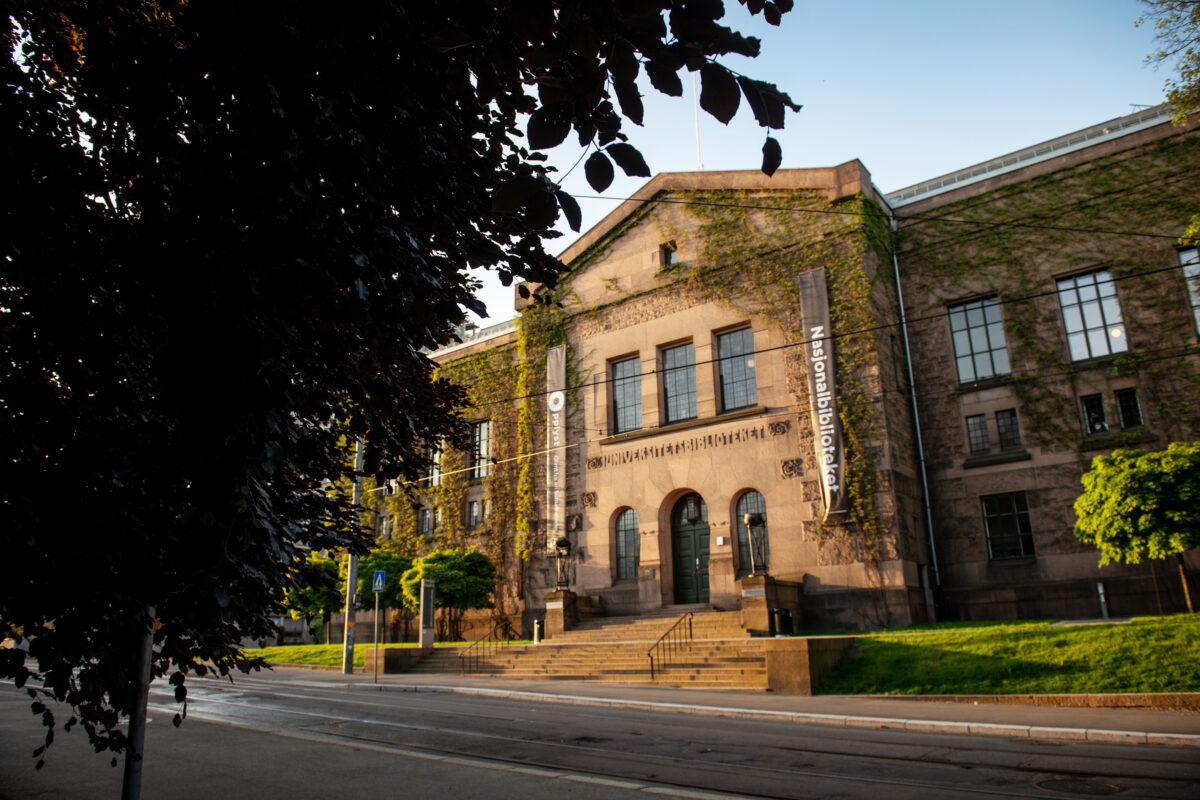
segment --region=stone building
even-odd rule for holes
[[[502,614],[541,617],[556,583],[554,545],[564,539],[571,545],[564,581],[582,601],[607,614],[639,614],[666,606],[702,604],[722,609],[785,607],[807,628],[896,626],[928,619],[1116,615],[1178,608],[1180,591],[1164,567],[1097,566],[1098,554],[1074,539],[1072,503],[1091,457],[1118,446],[1156,447],[1198,435],[1197,292],[1189,290],[1179,265],[1197,252],[1175,243],[1198,204],[1193,180],[1200,162],[1198,126],[1173,127],[1161,109],[1152,109],[883,196],[859,161],[818,169],[659,174],[560,256],[568,270],[556,288],[522,287],[517,324],[496,326],[434,355],[445,373],[469,388],[472,452],[446,450],[418,505],[381,508],[390,524],[429,542],[473,542],[495,554],[503,569]]]

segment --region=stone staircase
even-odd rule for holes
[[[706,688],[765,690],[767,681],[762,639],[753,639],[742,629],[740,612],[717,612],[706,606],[681,606],[634,617],[603,617],[582,620],[575,628],[536,645],[513,645],[489,650],[472,674],[528,680],[580,680]],[[676,649],[669,666],[657,668],[652,679],[647,650],[683,613],[693,612],[693,640]],[[410,670],[417,674],[459,673],[461,669],[459,655],[465,648],[438,648]]]

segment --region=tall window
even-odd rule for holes
[[[695,358],[693,344],[690,343],[662,350],[664,397],[667,423],[695,418],[697,414],[695,371]]]
[[[1141,426],[1143,422],[1136,388],[1127,388],[1129,389],[1118,390],[1114,393],[1117,404],[1121,429],[1128,429]]]
[[[629,580],[637,578],[640,548],[637,512],[627,507],[616,517],[617,580]]]
[[[467,502],[465,515],[467,528],[471,530],[478,528],[481,522],[481,503],[475,499]]]
[[[434,519],[432,509],[422,507],[418,511],[418,530],[424,536],[428,537],[433,535],[434,529]]]
[[[384,514],[380,514],[377,518],[377,535],[376,537],[378,541],[385,541],[391,538],[392,532],[392,519],[390,515]]]
[[[1021,450],[1021,441],[1017,413],[1014,408],[1006,410],[998,410],[995,415],[998,430],[1000,449],[1005,451]]]
[[[641,363],[638,357],[612,363],[612,391],[613,433],[620,433],[639,429],[642,425],[642,406]]]
[[[474,423],[473,430],[473,447],[471,457],[471,479],[482,479],[490,474],[490,434],[491,424],[489,420]]]
[[[1025,492],[1014,492],[980,497],[990,558],[994,560],[1025,557],[1034,555],[1033,540]]]
[[[1009,374],[1010,368],[999,302],[996,296],[949,307],[949,315],[959,382],[969,383]]]
[[[989,450],[989,440],[986,415],[981,414],[966,417],[969,447],[972,455],[986,454]]]
[[[758,491],[751,490],[744,493],[737,502],[735,513],[737,523],[739,556],[736,576],[740,578],[751,574],[753,566],[751,552],[750,533],[745,523],[745,515],[755,513],[766,515],[765,498]],[[765,564],[757,565],[764,571],[768,568],[769,560],[769,542],[767,538],[767,528],[763,527]]]
[[[426,486],[433,487],[440,486],[441,470],[440,462],[441,456],[440,448],[436,446],[428,446],[425,450],[425,454],[428,461],[428,466],[425,475],[424,482]]]
[[[752,406],[756,403],[755,358],[753,335],[749,327],[732,332],[718,335],[717,339],[722,410],[727,411]]]
[[[1200,248],[1190,248],[1179,251],[1179,257],[1186,283],[1197,331],[1200,332]]]
[[[1057,281],[1058,294],[1071,358],[1074,362],[1124,352],[1128,349],[1121,311],[1114,282],[1108,269],[1064,279]]]

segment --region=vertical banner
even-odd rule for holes
[[[566,487],[566,435],[565,431],[566,403],[565,393],[566,383],[566,345],[559,345],[548,350],[546,363],[547,419],[546,526],[546,548],[553,551],[556,540],[565,535]]]
[[[808,367],[808,383],[816,454],[825,506],[825,522],[833,515],[847,513],[846,505],[844,451],[835,384],[835,364],[825,270],[821,268],[797,276],[804,335],[804,349]]]

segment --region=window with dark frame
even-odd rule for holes
[[[969,448],[971,455],[987,454],[990,447],[986,415],[980,414],[966,417]]]
[[[642,391],[640,359],[636,357],[613,362],[611,366],[612,376],[612,410],[613,416],[612,433],[616,434],[636,430],[642,428]]]
[[[1014,492],[980,497],[990,560],[998,560],[1029,557],[1034,556],[1034,545],[1026,496],[1024,492]]]
[[[473,442],[470,468],[471,466],[470,479],[479,480],[489,475],[491,470],[490,455],[490,434],[491,424],[490,419],[474,423],[473,428]]]
[[[618,516],[616,524],[617,580],[632,580],[637,578],[640,550],[640,540],[638,528],[638,517],[636,511],[630,508],[625,508]]]
[[[422,507],[418,512],[418,527],[419,531],[422,535],[428,537],[433,535],[433,515],[431,509]]]
[[[441,473],[441,451],[439,447],[435,446],[426,446],[425,451],[425,455],[428,462],[428,466],[425,472],[422,482],[425,487],[436,487],[440,485]]]
[[[1142,416],[1136,387],[1114,391],[1118,410],[1120,425],[1123,430],[1139,427],[1143,424]]]
[[[678,253],[676,243],[673,241],[662,243],[659,248],[660,266],[671,266],[678,263]]]
[[[1116,288],[1109,270],[1100,271],[1058,280],[1057,289],[1071,360],[1077,361],[1106,356],[1128,351],[1128,344]]]
[[[479,527],[481,521],[480,512],[481,505],[479,501],[473,500],[467,502],[466,517],[466,522],[468,530],[473,530]]]
[[[756,404],[755,353],[753,335],[750,327],[717,335],[718,365],[722,411],[729,411],[752,406]]]
[[[1022,449],[1017,413],[1015,409],[997,410],[995,415],[997,426],[1000,448],[1002,452],[1014,451]]]
[[[1102,434],[1108,432],[1108,424],[1102,394],[1087,395],[1080,398],[1085,434],[1090,435]]]
[[[662,351],[665,422],[670,423],[696,418],[697,414],[694,347],[691,342],[680,346],[667,348]]]
[[[755,490],[750,490],[741,495],[735,507],[735,513],[737,528],[739,554],[736,574],[737,578],[745,577],[751,574],[753,568],[749,530],[745,523],[745,515],[755,513],[763,514],[766,519],[766,510],[765,499],[762,494]],[[758,566],[765,571],[769,565],[769,539],[767,539],[767,529],[764,524],[763,534],[764,538],[764,552],[767,563]]]
[[[991,297],[952,306],[948,311],[959,383],[969,383],[1009,374],[1011,370],[1007,350],[1000,305],[998,297]]]
[[[1189,248],[1180,250],[1178,254],[1188,293],[1197,332],[1200,333],[1200,248]]]

